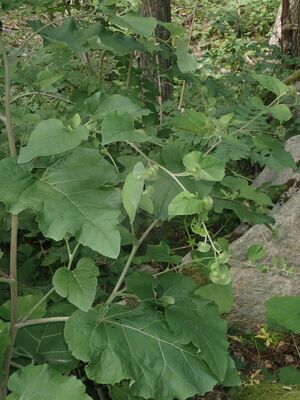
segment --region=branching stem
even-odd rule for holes
[[[187,190],[177,177],[177,174],[175,174],[170,171],[154,160],[150,159],[147,155],[140,150],[136,145],[132,143],[127,141],[126,143],[134,149],[145,158],[148,162],[156,165],[162,170],[174,179],[183,191],[187,191]]]
[[[124,281],[128,271],[132,263],[133,259],[139,248],[144,241],[160,220],[156,219],[152,222],[152,223],[146,230],[135,245],[133,245],[131,252],[128,258],[124,268],[111,294],[106,302],[106,304],[110,304],[115,298],[119,293],[119,290]]]

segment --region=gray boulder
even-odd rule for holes
[[[266,227],[261,225],[250,228],[238,239],[231,244],[231,250],[232,256],[231,267],[234,296],[234,304],[233,309],[228,318],[230,322],[238,324],[243,327],[253,328],[265,321],[265,301],[274,296],[291,295],[300,295],[300,192],[299,188],[300,174],[288,169],[279,174],[265,169],[253,184],[258,187],[264,184],[279,185],[288,183],[289,188],[282,201],[274,207],[272,214],[276,222],[275,229],[273,233]],[[267,254],[260,262],[269,266],[268,272],[262,273],[255,267],[248,264],[246,258],[247,248],[254,244],[259,244],[265,247]],[[291,152],[296,162],[300,161],[300,136],[296,136],[288,140],[286,148]],[[289,275],[288,270],[291,266],[295,267],[293,273]]]

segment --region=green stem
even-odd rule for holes
[[[11,280],[10,285],[11,307],[10,334],[10,345],[6,351],[4,363],[4,372],[0,390],[1,398],[5,399],[7,395],[7,384],[9,376],[10,367],[16,333],[16,326],[18,315],[18,293],[17,270],[17,253],[18,219],[17,215],[11,214],[11,227],[10,250],[10,278]],[[8,55],[1,38],[0,39],[0,45],[3,55],[5,74],[5,94],[4,98],[5,114],[5,123],[11,158],[17,157],[17,154],[12,122],[11,104],[11,67]]]
[[[70,248],[68,243],[66,240],[68,251],[69,258],[68,267],[67,265],[68,270],[70,270],[72,266],[73,261],[77,251],[80,245],[80,243],[78,242],[75,247],[72,253],[70,250]]]
[[[19,329],[28,326],[43,324],[53,323],[64,322],[68,321],[69,317],[49,317],[47,318],[35,319],[17,323],[16,325],[16,329]]]
[[[53,287],[29,310],[23,317],[20,322],[23,322],[27,320],[30,315],[32,315],[33,312],[38,309],[38,308],[42,303],[46,301],[49,296],[55,291],[54,287]]]
[[[124,281],[128,271],[132,263],[133,259],[139,248],[143,242],[159,221],[158,219],[155,219],[152,223],[143,234],[139,240],[134,246],[133,244],[132,250],[128,258],[124,268],[118,280],[116,285],[113,290],[111,294],[106,302],[106,304],[111,304],[112,302],[118,294],[120,288]]]

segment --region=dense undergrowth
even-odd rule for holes
[[[138,3],[111,0],[88,2],[80,7],[49,1],[5,1],[0,1],[3,11],[1,82],[2,90],[0,149],[0,319],[0,370],[2,397],[10,399],[42,400],[123,399],[185,399],[211,391],[215,386],[229,388],[256,381],[238,372],[239,365],[228,339],[226,321],[220,316],[230,311],[232,300],[229,243],[224,237],[240,223],[272,225],[274,221],[268,214],[273,204],[273,192],[256,190],[251,185],[252,178],[265,166],[279,171],[287,167],[296,168],[294,161],[284,148],[284,141],[297,132],[299,99],[294,86],[282,82],[298,65],[267,44],[268,34],[276,16],[278,2],[226,2],[203,1],[198,9],[182,2],[173,6],[174,22],[164,25],[172,34],[172,44],[156,42],[154,32],[159,21],[137,15]],[[270,304],[273,322],[297,334],[299,325],[285,326]],[[172,83],[173,92],[170,98],[162,103],[162,85],[167,81]],[[138,65],[141,52],[148,56],[148,72]],[[253,269],[258,265],[260,248],[252,248]],[[171,61],[171,67],[165,71],[159,61],[161,57]],[[181,259],[189,251],[193,260],[185,265]]]

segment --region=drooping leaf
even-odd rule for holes
[[[136,33],[148,38],[153,34],[155,29],[157,25],[157,20],[152,17],[145,17],[138,14],[132,13],[128,13],[122,16],[116,16],[111,19],[112,23],[120,27],[127,28],[131,30]]]
[[[279,80],[278,78],[268,75],[256,74],[256,73],[252,75],[254,79],[258,81],[260,85],[261,85],[266,89],[272,92],[278,96],[280,96],[284,94],[289,92],[289,87]]]
[[[225,166],[223,161],[213,156],[208,155],[204,155],[197,151],[193,151],[185,156],[183,159],[183,163],[186,168],[187,173],[193,176],[196,180],[218,181],[222,180],[225,174]]]
[[[214,301],[217,305],[219,309],[219,314],[229,313],[232,307],[233,303],[233,292],[231,283],[227,285],[209,284],[201,287],[195,291],[195,295],[196,294],[206,299]]]
[[[132,380],[130,388],[133,394],[146,398],[158,398],[162,400],[185,399],[197,393],[203,394],[215,385],[216,379],[211,375],[194,347],[182,345],[169,329],[162,314],[149,305],[142,305],[134,309],[123,306],[115,305],[108,307],[101,307],[86,314],[79,311],[74,313],[65,325],[65,337],[73,354],[78,357],[79,354],[89,361],[86,371],[89,378],[99,383],[114,384],[124,379]],[[78,348],[79,343],[87,348],[84,352]],[[88,342],[86,346],[84,341]]]
[[[194,54],[189,53],[188,45],[187,44],[185,40],[178,40],[176,44],[176,48],[177,62],[179,69],[183,74],[185,74],[193,72],[197,69],[199,65]]]
[[[106,31],[102,32],[100,36],[94,37],[89,40],[89,43],[93,49],[100,49],[111,52],[119,56],[123,56],[127,54],[133,53],[135,51],[143,51],[144,49],[143,45],[133,36],[128,36],[119,32]]]
[[[111,113],[116,112],[120,114],[128,114],[134,118],[149,115],[150,110],[141,107],[140,105],[133,101],[128,97],[123,96],[118,94],[113,94],[115,95],[110,96],[101,102],[96,112],[96,115],[103,117]]]
[[[236,202],[238,201],[233,201],[216,197],[214,199],[214,210],[218,213],[222,212],[225,208],[233,211],[242,222],[247,222],[253,224],[259,224],[272,225],[276,222],[272,216],[263,214],[257,212],[252,208],[243,204]]]
[[[147,245],[147,249],[145,254],[141,256],[138,256],[134,258],[134,263],[140,264],[145,263],[152,262],[165,263],[178,264],[182,261],[182,257],[172,254],[172,252],[170,247],[166,242],[162,241],[157,245]]]
[[[126,113],[120,114],[116,111],[114,111],[104,117],[101,127],[102,139],[102,144],[106,145],[114,142],[121,141],[145,142],[151,139],[144,131],[140,129],[138,130],[134,128],[134,118],[130,114]]]
[[[276,104],[269,108],[269,112],[273,115],[272,116],[281,122],[285,122],[291,119],[292,118],[292,114],[288,106],[284,104]]]
[[[254,201],[257,205],[265,205],[269,206],[273,205],[273,204],[269,196],[265,193],[259,191],[254,187],[249,184],[246,179],[240,178],[235,177],[227,175],[222,181],[222,185],[228,188],[239,197],[245,199]]]
[[[146,170],[144,166],[140,161],[135,166],[132,172],[127,175],[122,191],[122,201],[125,209],[129,217],[130,223],[133,224],[138,206],[141,198],[144,186],[145,180],[145,172]]]
[[[271,169],[280,171],[286,168],[291,168],[296,170],[297,166],[290,152],[286,151],[283,145],[279,140],[274,138],[270,135],[262,134],[257,134],[252,140],[256,147],[266,152],[270,155],[266,160],[266,165]]]
[[[30,22],[30,25],[34,31],[39,31],[39,33],[43,38],[46,42],[46,44],[51,43],[62,46],[66,46],[76,52],[84,52],[89,49],[88,40],[93,37],[98,35],[104,30],[104,26],[99,22],[91,25],[87,28],[79,29],[78,28],[73,18],[68,18],[59,26],[44,26],[41,21],[34,21]]]
[[[74,376],[64,376],[59,372],[45,364],[36,366],[29,365],[12,374],[9,380],[8,387],[12,393],[8,396],[8,400],[18,400],[22,399],[31,400],[87,400],[91,399],[85,392],[85,388],[81,381]]]
[[[157,285],[157,281],[155,279],[151,274],[141,271],[136,271],[129,275],[126,279],[126,289],[131,293],[135,294],[142,300],[149,299],[154,297],[154,289]]]
[[[236,161],[241,159],[245,159],[249,158],[251,150],[251,141],[250,144],[248,138],[238,138],[231,136],[225,136],[221,144],[217,148],[216,153],[215,151],[214,156],[226,162],[230,160]]]
[[[85,257],[80,259],[75,270],[69,270],[65,267],[59,268],[55,273],[53,277],[53,284],[56,291],[60,296],[65,297],[73,304],[83,311],[87,311],[90,309],[95,297],[97,286],[97,277],[99,273],[98,269],[95,264],[91,259]]]
[[[88,136],[88,129],[84,126],[79,126],[74,129],[71,127],[65,127],[61,121],[57,119],[48,119],[40,122],[30,135],[27,146],[21,148],[18,160],[19,163],[25,163],[31,161],[34,157],[54,155],[68,151],[80,145],[81,142],[87,140]]]
[[[44,89],[52,86],[54,83],[63,78],[63,74],[56,72],[58,71],[52,70],[45,70],[38,73],[37,78],[39,85]]]
[[[170,203],[182,190],[176,181],[166,173],[164,171],[160,171],[157,180],[152,184],[153,192],[151,195],[154,207],[154,216],[162,220],[165,220],[169,218],[168,209]],[[197,193],[200,198],[204,198],[208,196],[212,189],[213,183],[206,181],[197,181],[188,177],[183,178],[178,178],[183,184],[186,189],[192,193]],[[181,169],[182,171],[182,164]]]
[[[206,127],[207,123],[207,118],[204,113],[191,110],[186,110],[184,113],[180,114],[173,118],[172,123],[173,126],[180,131],[182,131],[198,135],[201,134],[205,137],[205,133],[204,128]]]
[[[300,297],[296,296],[284,296],[280,297],[274,297],[270,299],[266,303],[267,317],[268,323],[272,326],[278,326],[287,330],[291,331],[296,334],[300,334]]]
[[[16,167],[14,160],[4,159],[0,161],[0,201],[4,202],[10,211],[18,213],[30,207],[35,210],[40,228],[44,235],[55,240],[62,240],[67,233],[74,235],[79,242],[106,256],[114,258],[118,256],[120,247],[120,236],[117,228],[120,203],[120,190],[105,187],[115,182],[116,178],[114,168],[100,156],[96,150],[85,148],[79,148],[57,161],[47,169],[43,176],[39,177],[27,173],[20,167]],[[27,182],[27,188],[24,187]]]
[[[29,311],[40,301],[43,296],[41,292],[40,294],[30,294],[18,297],[18,319],[22,319],[26,314]],[[8,321],[10,320],[11,299],[0,306],[0,317]],[[46,307],[45,302],[41,303],[30,316],[32,318],[40,318],[44,316],[46,312]]]
[[[200,214],[204,214],[207,210],[205,200],[199,198],[195,195],[189,192],[184,191],[178,194],[170,203],[168,209],[169,216],[186,215]]]
[[[62,372],[69,372],[76,367],[78,362],[71,354],[64,339],[64,323],[59,322],[57,323],[53,323],[30,326],[19,329],[15,344],[19,348],[33,359],[37,364],[45,363],[53,366]]]
[[[166,286],[167,279],[171,279],[174,273],[170,273],[168,277],[160,281],[160,285],[165,288],[165,295],[171,295],[175,300],[174,304],[167,305],[165,313],[168,324],[182,343],[187,344],[192,342],[200,350],[199,355],[208,365],[217,376],[220,382],[224,379],[227,369],[228,362],[227,351],[229,345],[226,336],[227,324],[219,315],[217,308],[213,303],[198,296],[192,295],[192,291],[180,292],[186,280],[180,276],[176,277],[179,291],[177,294],[171,287]]]
[[[183,26],[179,23],[175,22],[167,22],[159,21],[158,23],[165,28],[171,33],[173,37],[176,36],[184,36],[185,32],[185,30]]]

